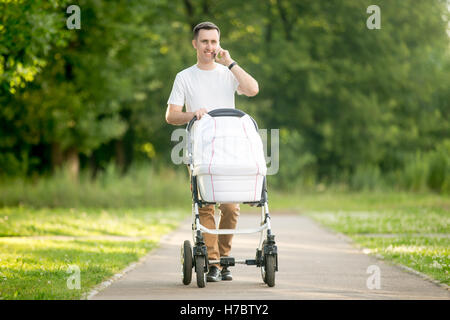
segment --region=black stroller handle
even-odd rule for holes
[[[248,114],[238,109],[230,108],[220,108],[208,112],[208,115],[215,117],[227,116],[242,117]],[[193,124],[197,119],[195,115],[189,122],[186,128],[189,132]],[[250,116],[249,116],[253,122],[255,126],[256,130],[258,130],[258,127],[256,121]]]

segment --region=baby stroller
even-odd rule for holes
[[[209,264],[219,264],[223,267],[229,267],[238,264],[253,265],[261,268],[261,275],[264,282],[270,287],[275,286],[275,273],[278,269],[277,248],[275,241],[275,237],[272,233],[267,199],[266,166],[263,147],[255,120],[241,110],[228,108],[212,110],[203,116],[198,122],[195,116],[187,125],[187,162],[191,180],[192,203],[192,238],[194,247],[188,239],[183,244],[181,248],[182,282],[186,285],[190,284],[192,277],[192,270],[195,270],[198,288],[206,287],[206,275],[209,269]],[[199,213],[198,209],[205,205],[218,203],[240,203],[261,207],[261,222],[259,228],[249,229],[208,229],[200,224]],[[204,242],[202,233],[219,234],[248,234],[261,232],[260,239],[255,258],[238,260],[233,257],[220,257],[220,260],[208,260],[207,248]]]

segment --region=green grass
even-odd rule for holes
[[[22,238],[16,239],[12,238],[0,239],[0,299],[25,299],[29,300],[40,299],[48,300],[55,299],[79,299],[93,287],[123,269],[132,262],[137,260],[157,245],[155,240],[128,241],[102,241],[94,240],[84,241],[76,240],[70,241],[48,240],[38,240]],[[70,289],[67,285],[67,281],[71,274],[67,272],[70,265],[77,265],[80,269],[80,290]]]
[[[190,207],[191,198],[189,184],[189,176],[186,168],[179,166],[176,170],[168,168],[157,169],[147,166],[138,166],[130,168],[126,175],[121,175],[114,166],[108,166],[104,172],[100,172],[93,181],[88,170],[81,172],[79,181],[72,181],[67,171],[60,171],[51,176],[45,176],[34,179],[16,178],[4,179],[0,177],[0,206],[16,207],[21,205],[38,208],[77,208],[81,207],[94,208],[137,208],[142,207],[181,208]]]
[[[26,207],[8,207],[0,209],[0,299],[79,299],[93,287],[122,270],[132,262],[136,261],[158,245],[160,237],[172,230],[190,213],[190,208],[186,211],[181,210],[133,209],[34,209]],[[76,265],[80,268],[81,290],[72,290],[67,287],[67,280],[70,275],[67,271],[70,265]]]
[[[402,264],[425,274],[445,284],[450,285],[450,238],[446,237],[421,237],[423,236],[385,238],[354,235],[353,239],[364,248],[370,248],[370,254],[380,254],[386,259]]]
[[[126,176],[121,176],[111,166],[94,181],[83,173],[79,182],[74,183],[62,172],[52,177],[35,180],[14,179],[0,183],[0,299],[79,299],[94,286],[115,274],[156,247],[161,236],[174,229],[191,212],[191,202],[188,175],[185,170],[133,168]],[[291,212],[306,214],[325,226],[348,235],[358,244],[397,263],[403,264],[428,275],[449,285],[449,271],[450,197],[431,193],[389,192],[350,192],[334,189],[317,192],[298,190],[287,193],[272,190],[269,177],[269,208],[272,213]],[[81,272],[81,290],[68,290],[66,281],[70,275],[66,272],[69,265],[78,265]],[[252,208],[243,204],[240,210],[260,212],[260,208]],[[318,185],[317,190],[325,189]]]
[[[425,274],[445,284],[450,284],[450,251],[450,198],[429,193],[420,194],[399,192],[375,192],[344,193],[327,191],[320,193],[304,193],[286,196],[277,193],[273,197],[274,207],[282,211],[287,210],[297,211],[309,216],[326,227],[349,236],[359,245],[370,250],[371,254],[380,254],[386,259],[409,267]]]
[[[178,223],[182,214],[190,214],[190,207],[184,211],[180,210],[147,209],[143,208],[127,209],[66,209],[62,208],[46,209],[33,209],[26,207],[7,207],[5,208],[0,208],[0,237],[25,236],[61,235],[70,236],[131,236],[133,237],[158,235],[172,230]]]
[[[401,234],[406,235],[410,234],[449,233],[450,221],[450,216],[449,212],[442,209],[416,208],[407,210],[367,211],[338,211],[308,212],[308,214],[323,224],[348,235],[371,234]]]
[[[394,191],[358,192],[352,192],[329,189],[319,192],[314,192],[302,190],[294,190],[288,193],[280,193],[275,190],[271,190],[269,185],[269,202],[272,207],[281,210],[294,210],[323,211],[363,211],[368,210],[372,211],[379,210],[408,210],[418,208],[424,208],[450,210],[450,197],[431,193],[418,193]]]

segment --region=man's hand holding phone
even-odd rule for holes
[[[223,49],[219,46],[215,51],[214,57],[215,61],[223,65],[228,67],[233,61],[231,58],[231,57],[228,50],[225,50]]]

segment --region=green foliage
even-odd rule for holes
[[[63,7],[69,2],[66,0],[38,1],[30,0],[16,0],[12,1],[0,0],[0,90],[1,96],[7,92],[14,94],[18,88],[24,88],[27,82],[33,81],[36,76],[50,61],[48,54],[52,48],[65,46],[70,35],[64,30],[65,22],[64,16],[60,14]]]
[[[430,188],[435,191],[449,193],[450,191],[450,140],[446,140],[444,143],[440,145],[438,149],[430,155],[429,166],[429,172],[427,178],[427,183]]]
[[[414,155],[407,157],[405,163],[404,168],[397,176],[398,180],[397,183],[403,188],[407,190],[417,191],[421,191],[426,190],[427,184],[427,180],[429,169],[429,163],[426,156],[419,152]]]
[[[352,176],[351,181],[351,187],[355,190],[361,190],[365,191],[370,190],[374,190],[378,188],[384,188],[384,183],[382,180],[381,172],[378,167],[374,166],[360,165],[362,166],[358,166],[355,172]]]
[[[433,74],[445,77],[440,65],[432,61],[443,61],[449,41],[444,27],[430,37],[425,30],[443,25],[440,17],[423,24],[413,22],[414,17],[423,17],[437,9],[437,3],[422,3],[418,6],[412,5],[407,8],[404,1],[387,4],[380,3],[383,15],[383,25],[379,33],[366,30],[364,13],[355,1],[329,4],[329,10],[324,10],[323,6],[312,7],[310,14],[304,14],[312,20],[311,26],[303,25],[298,32],[292,32],[292,37],[311,44],[309,57],[297,57],[298,42],[284,42],[287,46],[286,54],[291,53],[291,63],[286,63],[286,69],[275,71],[283,74],[286,95],[275,102],[273,107],[284,106],[276,125],[287,123],[299,128],[301,132],[311,144],[312,151],[317,157],[322,176],[332,176],[336,168],[355,172],[358,166],[379,166],[384,170],[397,166],[391,155],[414,152],[418,148],[433,148],[434,137],[448,135],[448,131],[440,130],[444,126],[448,129],[448,123],[439,111],[446,105],[431,101],[442,84],[441,80],[434,80],[428,75]],[[316,28],[315,21],[322,21],[324,31]],[[290,80],[295,78],[304,78],[305,84]],[[438,43],[439,36],[445,45]],[[407,20],[400,23],[401,18]]]
[[[427,191],[425,190],[435,191],[441,193],[449,193],[450,157],[449,140],[444,140],[443,142],[437,145],[435,149],[426,153],[417,152],[416,154],[405,157],[404,161],[404,165],[402,169],[395,172],[396,173],[390,176],[395,180],[391,181],[391,185],[396,185],[406,190],[417,191]]]
[[[0,206],[14,206],[21,205],[39,208],[52,207],[74,208],[78,207],[103,208],[137,208],[141,207],[168,208],[190,208],[190,195],[187,169],[176,171],[164,168],[159,170],[148,166],[132,166],[125,176],[111,163],[106,170],[98,173],[96,179],[92,179],[91,174],[86,171],[82,172],[78,183],[74,183],[66,169],[57,170],[54,175],[31,179],[23,177],[7,178],[0,181]]]
[[[170,161],[170,134],[174,128],[164,122],[166,104],[176,73],[195,63],[195,52],[190,42],[193,25],[205,20],[214,21],[221,29],[221,44],[241,66],[259,81],[260,92],[254,99],[238,95],[236,106],[253,115],[261,128],[279,128],[284,136],[280,145],[280,169],[278,175],[269,177],[277,188],[292,188],[298,185],[310,187],[317,183],[348,185],[352,188],[373,190],[382,185],[414,190],[431,189],[441,193],[449,189],[447,149],[438,149],[442,141],[450,139],[449,101],[450,97],[450,58],[448,30],[449,14],[446,1],[379,0],[382,16],[381,30],[368,30],[366,26],[368,0],[316,1],[277,0],[265,1],[206,1],[203,5],[190,1],[78,1],[81,11],[81,30],[65,30],[65,1],[49,1],[1,1],[0,38],[0,75],[2,91],[0,98],[0,175],[43,173],[58,165],[58,159],[67,160],[69,154],[81,154],[81,168],[104,169],[113,159],[123,168],[142,160]]]
[[[315,173],[316,168],[314,155],[307,151],[305,144],[305,140],[296,130],[280,129],[279,138],[279,171],[274,175],[268,176],[268,185],[276,189],[288,190],[294,188],[299,185],[309,187],[313,187],[315,184]]]

